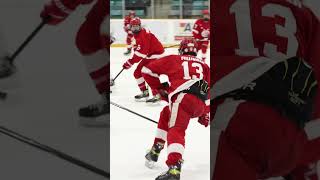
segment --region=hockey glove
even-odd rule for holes
[[[198,122],[202,125],[206,127],[209,125],[210,118],[210,114],[209,113],[205,113],[207,114],[204,114],[198,118]]]
[[[63,21],[74,11],[75,7],[69,7],[64,4],[63,0],[52,0],[52,1],[45,5],[40,15],[42,19],[46,21],[48,25],[57,25]]]
[[[126,61],[123,65],[123,69],[127,69],[131,68],[132,64],[128,61],[130,60]]]

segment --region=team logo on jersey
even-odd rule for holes
[[[206,38],[209,37],[210,32],[207,30],[203,30],[201,34],[202,36],[202,37]]]
[[[301,106],[299,105],[306,104],[306,102],[299,97],[299,94],[292,91],[289,91],[288,93],[289,99],[292,103]]]

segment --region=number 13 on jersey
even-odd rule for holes
[[[184,61],[182,64],[184,72],[184,79],[188,80],[193,79],[203,79],[203,69],[201,64],[196,62],[194,62]],[[191,68],[189,67],[189,63],[191,63]]]
[[[296,20],[290,8],[276,4],[270,3],[263,5],[261,11],[263,17],[276,18],[277,16],[282,17],[285,21],[285,25],[275,24],[275,28],[276,31],[273,38],[274,40],[278,37],[286,38],[288,42],[287,43],[286,52],[280,52],[277,45],[270,42],[264,42],[263,50],[263,54],[271,58],[280,59],[278,58],[285,59],[289,57],[296,56],[298,49],[298,41],[295,35],[297,31],[297,25]],[[262,31],[271,31],[274,27],[260,27],[254,26],[251,17],[252,10],[250,8],[250,0],[236,0],[230,8],[230,13],[235,15],[236,26],[237,32],[238,42],[239,48],[235,50],[238,55],[253,56],[259,56],[259,49],[255,46],[254,41],[253,27],[257,28],[261,28]]]

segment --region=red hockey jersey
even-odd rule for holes
[[[196,82],[200,79],[210,82],[210,69],[208,65],[200,59],[196,57],[188,55],[170,55],[154,61],[145,66],[142,70],[143,76],[148,84],[151,88],[157,90],[163,88],[159,79],[160,75],[167,75],[169,79],[170,85],[168,90],[169,96],[169,102],[173,95],[187,89]]]
[[[124,21],[124,27],[123,27],[125,31],[125,32],[129,33],[133,33],[130,31],[130,25],[131,17],[129,16],[125,16]]]
[[[201,41],[208,41],[210,38],[210,20],[208,21],[203,20],[205,19],[199,19],[195,22],[192,32],[193,36],[196,40]]]
[[[134,54],[132,58],[128,60],[130,64],[138,63],[139,62],[143,59],[156,59],[162,57],[164,52],[164,49],[161,43],[154,34],[150,32],[150,31],[143,28],[142,28],[140,32],[136,34],[134,34],[134,38],[132,43],[134,48]]]
[[[226,0],[222,1],[214,1],[212,7],[215,13],[213,13],[214,25],[214,32],[212,50],[211,56],[213,61],[212,63],[215,69],[213,79],[213,83],[222,84],[220,80],[224,80],[228,79],[231,84],[237,82],[237,86],[245,84],[261,75],[276,63],[287,58],[295,56],[303,57],[315,70],[317,79],[320,83],[320,50],[320,34],[319,21],[315,15],[298,1],[284,0]],[[317,98],[315,118],[320,118],[320,91]],[[224,94],[223,86],[218,88],[212,88],[213,91],[217,90]],[[236,69],[238,74],[234,73]]]
[[[214,32],[211,58],[214,70],[213,83],[213,97],[217,96],[246,84],[259,76],[265,72],[276,63],[284,59],[295,56],[303,57],[315,70],[316,79],[320,82],[320,26],[319,19],[306,7],[302,5],[300,1],[292,0],[226,0],[222,1],[214,1],[212,7],[215,13],[213,14],[214,24]],[[306,147],[306,152],[301,161],[301,167],[303,171],[306,164],[313,163],[320,159],[320,143],[318,139],[310,142]],[[318,88],[316,100],[315,111],[313,119],[316,121],[320,121],[320,88]],[[320,132],[318,129],[316,136],[320,137]],[[293,173],[301,173],[301,169]],[[307,134],[310,132],[306,129]]]

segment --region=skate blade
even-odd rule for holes
[[[147,98],[146,96],[146,98],[136,99],[134,100],[137,102],[146,102]]]
[[[102,117],[96,118],[83,117],[80,117],[79,123],[81,126],[90,127],[99,127],[103,128],[104,127],[110,127],[110,119],[106,116]]]
[[[150,169],[154,169],[155,167],[155,162],[153,161],[146,160],[145,162],[145,166]]]
[[[161,101],[159,100],[160,101],[151,102],[146,100],[146,103],[149,105],[159,105]]]

